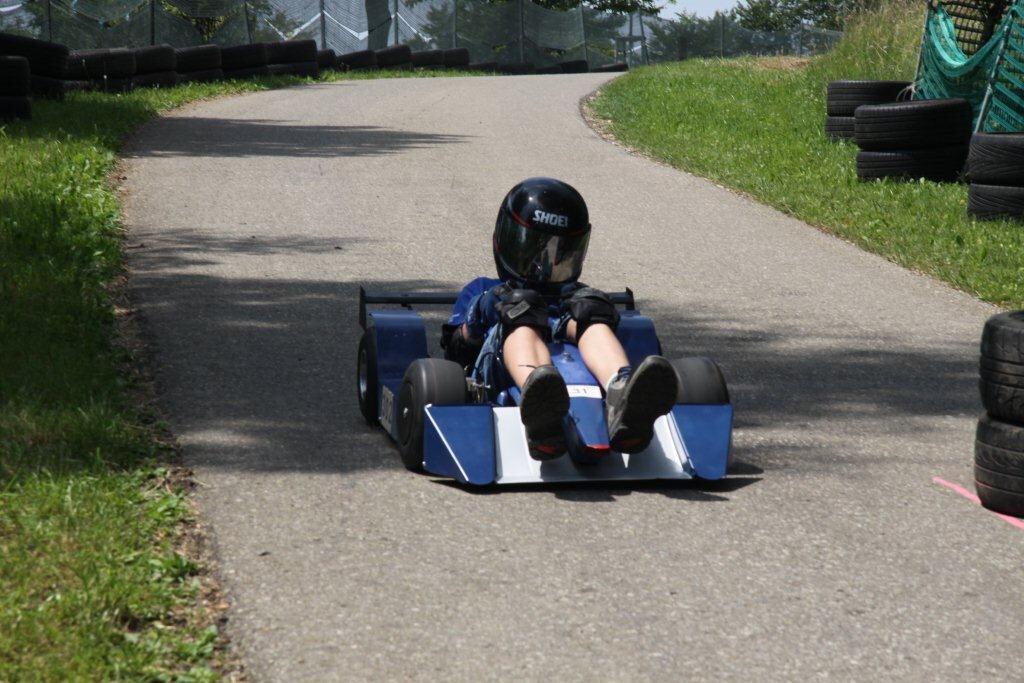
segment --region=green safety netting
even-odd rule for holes
[[[961,0],[947,3],[929,3],[928,11],[913,99],[963,98],[969,101],[974,109],[976,129],[983,131],[1024,132],[1024,0]]]

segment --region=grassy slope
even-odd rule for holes
[[[181,493],[163,484],[157,443],[144,415],[133,406],[122,352],[112,345],[115,313],[106,288],[122,267],[118,201],[107,181],[120,144],[134,127],[163,111],[193,100],[302,82],[295,78],[276,78],[246,83],[197,84],[166,90],[137,91],[126,96],[78,93],[63,103],[36,102],[34,120],[0,125],[0,680],[208,679],[214,675],[208,667],[217,631],[199,626],[194,605],[196,567],[173,548],[188,510]],[[399,75],[437,76],[437,72],[378,74],[331,75],[331,80]]]
[[[1024,234],[1018,223],[974,221],[965,214],[966,187],[954,184],[881,182],[859,183],[855,175],[855,145],[830,143],[823,136],[825,82],[851,78],[913,78],[924,11],[920,3],[899,1],[851,23],[845,41],[832,53],[799,66],[777,60],[698,60],[638,70],[608,85],[592,107],[597,115],[610,120],[611,130],[620,140],[676,166],[747,193],[786,212],[827,229],[900,264],[931,274],[989,302],[1015,306],[1024,304]]]

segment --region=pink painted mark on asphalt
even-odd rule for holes
[[[935,476],[933,482],[949,489],[969,500],[974,503],[980,505],[980,501],[976,494],[955,483],[947,481],[939,477]],[[1024,529],[1024,520],[1013,517],[997,512],[993,512],[993,514],[1010,524],[1018,528]]]

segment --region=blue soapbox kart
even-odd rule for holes
[[[680,380],[679,397],[671,412],[656,421],[654,439],[645,451],[631,455],[609,451],[603,392],[572,344],[553,342],[549,346],[553,361],[565,380],[570,394],[570,410],[564,424],[569,446],[567,456],[540,463],[530,458],[518,407],[519,391],[514,386],[495,395],[491,387],[484,387],[455,362],[429,357],[425,324],[412,305],[453,305],[458,295],[414,292],[397,294],[369,293],[360,288],[359,321],[364,331],[358,347],[358,396],[361,412],[370,425],[380,425],[398,445],[404,465],[411,470],[427,472],[471,485],[518,484],[574,481],[724,478],[730,462],[733,410],[723,376],[714,361],[699,356],[672,361]],[[632,365],[662,350],[652,321],[636,311],[632,290],[609,294],[614,304],[624,307],[617,333]],[[399,309],[367,310],[371,304],[399,304]]]

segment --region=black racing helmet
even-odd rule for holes
[[[588,211],[584,200],[578,191],[566,183],[552,178],[537,177],[524,180],[511,189],[502,202],[497,218],[493,240],[493,249],[498,274],[504,280],[510,280],[528,287],[541,287],[575,282],[580,276],[588,245],[591,230]]]

